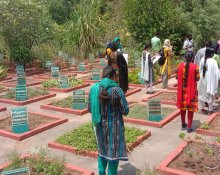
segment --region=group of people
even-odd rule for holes
[[[128,89],[128,67],[122,52],[122,46],[120,42],[120,37],[107,44],[106,52],[108,64],[103,70],[103,79],[92,86],[90,90],[88,102],[88,109],[92,115],[92,122],[98,146],[98,167],[99,175],[106,175],[106,169],[108,166],[108,175],[117,175],[119,160],[128,160],[126,149],[125,137],[124,133],[125,129],[122,115],[128,115],[129,111],[129,107],[125,95]],[[177,106],[181,111],[181,116],[182,128],[187,130],[189,133],[193,131],[192,124],[194,112],[198,112],[198,102],[200,102],[202,112],[206,114],[210,114],[214,111],[213,103],[215,99],[217,91],[219,79],[219,71],[217,63],[214,57],[214,53],[219,54],[220,41],[215,48],[211,48],[211,43],[207,42],[205,47],[199,50],[195,57],[193,48],[194,46],[190,34],[182,47],[186,50],[183,61],[178,66],[176,75],[177,81]],[[142,54],[141,67],[141,77],[145,80],[147,91],[147,93],[153,93],[152,83],[153,77],[153,60],[156,56],[160,56],[161,45],[160,39],[156,36],[151,39],[151,43],[147,43]],[[168,88],[168,77],[171,75],[170,64],[172,56],[172,46],[170,40],[166,39],[162,48],[164,56],[164,63],[161,67],[161,71],[163,88]],[[188,123],[186,123],[185,117],[188,110]],[[204,110],[207,105],[208,110]]]

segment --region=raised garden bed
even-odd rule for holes
[[[12,79],[14,80],[2,81],[1,80],[0,85],[4,85],[8,87],[15,87],[17,83],[17,79]],[[36,85],[41,84],[42,81],[38,80],[36,81],[35,79],[31,78],[26,78],[26,86],[32,86]]]
[[[161,100],[161,103],[164,104],[172,105],[176,105],[177,96],[177,92],[175,91],[162,91],[158,92],[142,99],[143,102],[147,102],[149,100]]]
[[[76,166],[71,164],[65,163],[65,160],[60,159],[56,158],[52,158],[43,151],[41,152],[30,155],[25,155],[21,156],[18,154],[11,155],[10,162],[0,165],[0,172],[3,171],[16,169],[24,167],[29,167],[30,173],[32,175],[44,175],[48,174],[59,175],[95,175],[94,173],[84,168]]]
[[[51,76],[51,72],[47,72],[42,74],[36,75],[34,75],[33,78],[38,79],[42,79],[44,80],[51,79],[55,78]],[[69,73],[64,72],[65,73],[62,72],[59,73],[63,74],[62,73],[65,75],[66,75],[69,77],[78,75],[75,73],[71,73],[67,72]]]
[[[30,76],[38,74],[42,74],[45,70],[42,68],[26,68],[25,73],[26,76]],[[12,74],[16,74],[16,67],[12,68],[9,68],[8,72]]]
[[[148,117],[147,108],[148,107],[144,104],[131,104],[130,107],[129,115],[124,117],[124,121],[129,123],[138,124],[142,125],[155,127],[159,128],[162,127],[167,124],[175,118],[180,114],[180,110],[174,109],[175,108],[162,107],[162,120],[158,122],[154,121],[150,121]]]
[[[56,102],[50,103],[45,105],[41,105],[41,109],[52,110],[56,111],[61,112],[72,114],[79,115],[83,115],[89,112],[87,108],[81,110],[73,109],[72,107],[72,103],[73,101],[72,96],[69,97]]]
[[[8,90],[9,89],[5,87],[7,86],[1,85],[0,86],[0,93],[4,92]]]
[[[202,142],[199,142],[192,141],[188,142],[184,142],[176,149],[158,166],[158,170],[160,174],[167,175],[201,175],[218,175],[220,174],[219,159],[219,151],[220,147],[219,145]]]
[[[220,113],[214,113],[208,117],[206,122],[200,126],[201,127],[196,130],[196,133],[210,136],[219,137],[220,137]]]
[[[5,81],[10,80],[14,77],[8,76],[7,77],[1,78],[0,77],[0,81]]]
[[[55,117],[50,115],[42,114],[43,113],[29,112],[28,115],[29,126],[30,130],[27,132],[20,134],[18,134],[12,133],[11,126],[11,120],[10,116],[5,116],[4,118],[0,119],[0,135],[6,137],[16,140],[23,140],[27,138],[52,128],[68,121],[68,119]]]
[[[27,97],[28,99],[24,101],[17,101],[15,96],[15,89],[12,89],[10,90],[5,94],[1,96],[0,97],[0,102],[7,103],[7,104],[11,104],[20,106],[32,103],[38,101],[53,97],[54,97],[57,95],[53,93],[49,93],[47,90],[38,88],[39,89],[27,88]]]
[[[91,123],[87,123],[82,126],[67,133],[60,137],[54,142],[50,142],[48,145],[49,147],[77,154],[85,156],[94,157],[96,158],[98,156],[96,140],[93,129],[92,128]],[[144,131],[139,129],[126,127],[125,130],[125,137],[127,145],[127,150],[131,151],[147,138],[151,136],[151,133],[148,131]]]

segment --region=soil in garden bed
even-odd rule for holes
[[[32,130],[43,125],[50,123],[56,120],[56,119],[45,117],[47,116],[43,116],[29,113],[28,116],[28,121],[30,130]],[[8,117],[0,121],[0,129],[6,131],[12,132],[12,126],[11,128],[12,123],[11,121],[11,117]]]
[[[52,174],[56,173],[56,175],[58,175],[59,172],[56,171],[55,169],[62,172],[59,173],[62,173],[64,175],[83,175],[83,172],[77,171],[78,170],[73,170],[65,169],[62,171],[62,166],[60,161],[53,164],[48,161],[47,163],[44,159],[41,164],[38,160],[38,162],[33,162],[33,160],[36,161],[32,158],[26,158],[28,159],[23,159],[19,161],[20,166],[18,167],[20,168],[25,167],[29,167],[30,173],[32,175],[41,175]],[[28,173],[24,173],[21,175],[28,175]],[[46,172],[44,172],[45,170],[45,168],[47,168]],[[15,168],[8,168],[11,169],[17,169]],[[51,173],[50,171],[51,169]],[[57,167],[54,167],[55,166]]]
[[[220,115],[217,115],[214,119],[209,125],[211,131],[212,130],[219,131],[220,133]],[[219,161],[220,161],[220,160],[219,159]]]
[[[130,107],[129,115],[125,117],[126,119],[126,117],[140,119],[145,120],[149,120],[148,117],[147,107],[146,105],[136,104],[134,106]],[[167,116],[175,111],[177,109],[169,108],[162,107],[162,117],[163,119]]]
[[[52,106],[55,106],[65,108],[72,108],[73,102],[73,97],[71,96],[68,97],[62,100],[60,100],[56,102],[51,103]],[[85,99],[86,101],[87,104],[87,98]]]
[[[169,166],[169,168],[171,168],[187,172],[193,173],[197,175],[220,175],[220,160],[219,156],[220,152],[219,153],[220,148],[219,146],[207,144],[208,143],[200,143],[194,142],[187,145],[187,146],[179,156],[174,160],[173,160]]]
[[[158,100],[169,101],[175,102],[177,99],[177,94],[175,93],[166,92],[162,92],[162,93],[150,99]]]

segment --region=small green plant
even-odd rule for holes
[[[140,84],[138,77],[138,72],[139,74],[140,70],[139,68],[134,68],[136,69],[131,70],[131,72],[129,72],[128,77],[128,81],[129,83]]]
[[[206,145],[204,149],[206,153],[210,156],[213,156],[214,155],[214,151],[211,147]]]
[[[179,138],[184,139],[186,134],[184,133],[180,133],[179,136]]]
[[[1,85],[0,86],[0,90],[2,90],[6,88],[5,86]]]
[[[201,136],[197,135],[195,135],[194,138],[196,140],[201,140],[203,138]]]
[[[0,78],[5,78],[7,75],[7,69],[5,68],[1,65],[0,66]]]
[[[62,100],[52,103],[52,105],[57,106],[64,108],[72,108],[73,100],[74,99],[70,96],[67,98]]]
[[[200,127],[201,128],[207,130],[211,129],[210,128],[208,124],[206,123],[202,123]]]
[[[136,175],[157,175],[159,174],[155,171],[157,170],[153,170],[148,167],[150,166],[144,166],[146,167],[141,170],[138,170],[136,173]]]

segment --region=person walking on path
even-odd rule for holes
[[[200,79],[198,85],[198,96],[200,104],[201,110],[202,112],[206,114],[210,114],[213,113],[213,104],[215,99],[215,95],[217,91],[219,78],[219,71],[218,66],[216,60],[215,60],[212,58],[214,54],[214,49],[212,48],[206,48],[205,57],[202,58],[200,64],[199,71],[200,69]],[[208,103],[208,112],[204,110],[205,104],[206,103]]]
[[[98,167],[99,175],[105,175],[106,168],[108,164],[108,175],[117,175],[119,160],[127,161],[128,159],[126,149],[125,136],[124,134],[125,130],[124,123],[122,115],[127,115],[129,112],[129,107],[122,89],[119,86],[114,80],[116,75],[116,72],[114,68],[110,66],[108,66],[103,69],[103,79],[99,82],[95,84],[91,87],[89,95],[88,108],[92,115],[92,121],[97,141],[98,149]]]
[[[197,81],[199,81],[199,68],[196,64],[192,63],[193,57],[193,52],[189,51],[187,51],[184,56],[185,60],[185,61],[179,64],[177,72],[177,77],[176,77],[178,81],[177,86],[177,108],[181,110],[181,117],[182,129],[187,129],[188,134],[189,133],[193,131],[192,126],[193,117],[194,113],[198,111],[198,96],[197,85]],[[186,111],[188,111],[188,123],[187,125],[185,119],[186,113]]]
[[[171,75],[171,62],[172,52],[172,48],[171,43],[169,39],[166,39],[164,42],[164,44],[163,49],[162,47],[164,53],[165,61],[161,69],[162,81],[163,87],[161,88],[166,89],[168,86],[168,79]]]
[[[192,34],[188,34],[186,37],[186,40],[184,41],[183,48],[184,49],[187,51],[194,51],[194,46]]]
[[[149,94],[153,94],[153,81],[152,83],[153,77],[153,64],[151,56],[149,52],[150,47],[151,49],[151,44],[149,43],[147,43],[144,48],[144,50],[142,54],[141,65],[141,78],[143,78],[145,83],[146,89],[146,93]],[[148,85],[149,87],[149,92],[148,89]]]

